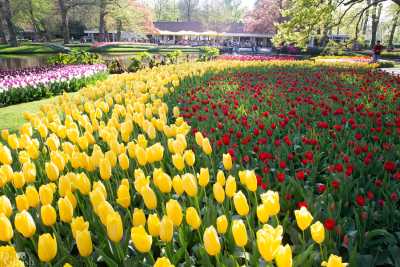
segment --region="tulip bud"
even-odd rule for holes
[[[222,215],[218,217],[217,220],[216,219],[218,233],[223,234],[225,234],[227,230],[228,225],[228,221],[226,216],[224,215]]]
[[[153,267],[174,267],[173,263],[172,265],[168,258],[164,257],[158,257]]]
[[[257,190],[257,178],[254,172],[255,171],[246,171],[246,179],[245,184],[249,191],[254,192]]]
[[[163,217],[160,224],[160,240],[164,242],[169,242],[172,240],[173,234],[173,221],[166,216],[163,216]]]
[[[75,217],[77,218],[73,218],[71,224],[71,229],[73,236],[74,239],[76,239],[77,233],[79,231],[87,231],[89,228],[89,223],[84,221],[83,217]]]
[[[247,233],[245,225],[242,220],[234,220],[232,223],[232,232],[236,245],[240,247],[244,247],[247,243],[248,240]]]
[[[1,197],[0,195],[0,214],[4,214],[5,216],[10,217],[12,213],[12,207],[11,203],[9,199],[6,195],[2,195]]]
[[[233,199],[235,208],[237,213],[241,216],[247,216],[247,215],[249,212],[249,206],[246,198],[244,194],[240,191],[236,193],[235,192]]]
[[[23,169],[22,167],[24,178],[26,183],[31,183],[35,182],[36,178],[36,167],[34,163],[30,162],[27,162],[23,164]]]
[[[132,225],[135,226],[143,225],[144,226],[146,222],[146,218],[143,210],[138,208],[135,208],[132,217]]]
[[[8,136],[8,145],[14,150],[18,149],[19,148],[19,144],[18,137],[17,138],[16,134],[12,134]]]
[[[147,219],[147,227],[150,234],[151,235],[154,237],[155,237],[159,236],[160,232],[160,221],[157,214],[150,214]]]
[[[110,213],[114,212],[114,210],[110,203],[106,201],[102,201],[97,207],[97,213],[100,218],[101,221],[103,225],[106,225],[107,223],[107,218]]]
[[[227,154],[223,154],[223,165],[226,171],[227,169],[228,171],[232,169],[232,159],[230,154],[228,152]]]
[[[7,165],[11,165],[13,161],[10,149],[6,146],[2,146],[4,145],[0,144],[0,162],[3,164]]]
[[[197,186],[197,182],[193,174],[187,173],[182,176],[182,178],[183,186],[184,190],[188,196],[193,197],[195,197],[197,194],[198,187]]]
[[[56,181],[58,179],[59,175],[59,170],[56,165],[52,162],[46,162],[45,164],[45,168],[46,174],[49,180],[52,181]]]
[[[200,174],[198,174],[199,185],[203,187],[207,186],[207,185],[209,182],[209,172],[208,168],[201,168],[200,170]]]
[[[58,181],[58,188],[59,194],[61,197],[65,197],[66,193],[72,190],[72,184],[70,178],[67,176],[61,176]]]
[[[25,194],[20,195],[16,196],[15,200],[18,211],[22,212],[24,210],[28,210],[29,208],[29,204],[28,199]]]
[[[181,224],[183,215],[182,214],[182,210],[180,205],[179,202],[173,199],[170,199],[166,204],[166,210],[168,218],[170,218],[173,222],[175,226],[179,226]]]
[[[146,253],[150,251],[151,249],[152,243],[152,239],[151,235],[148,235],[145,230],[143,226],[144,225],[142,225],[138,226],[132,227],[131,232],[131,238],[134,245],[137,250],[142,253]]]
[[[32,217],[29,212],[25,211],[16,214],[14,221],[15,226],[16,230],[20,233],[26,238],[30,238],[35,234],[36,230],[36,226],[34,221]]]
[[[14,188],[19,189],[21,189],[25,184],[25,178],[23,174],[24,173],[18,172],[14,172],[13,175],[13,179],[12,181]]]
[[[148,185],[146,185],[142,187],[141,192],[140,192],[143,198],[146,208],[147,208],[151,210],[155,209],[157,206],[157,197],[155,193],[152,188]]]
[[[44,205],[52,204],[53,198],[53,192],[49,184],[44,185],[40,186],[39,191],[39,195],[41,204]]]
[[[71,203],[68,198],[59,198],[58,203],[58,208],[61,222],[70,223],[72,220],[74,209]]]
[[[130,194],[129,187],[123,184],[121,184],[118,189],[117,192],[117,203],[122,206],[122,207],[127,208],[130,206],[131,202],[131,198]]]
[[[100,175],[103,180],[109,180],[112,174],[111,166],[109,161],[106,159],[101,159],[99,165]]]
[[[93,250],[92,240],[91,237],[90,232],[86,229],[81,231],[76,231],[76,242],[80,256],[85,257],[87,257],[91,255]]]
[[[266,191],[268,192],[262,194],[261,197],[263,204],[265,207],[266,211],[267,211],[269,216],[274,216],[278,214],[280,210],[280,207],[279,196],[278,192],[274,192],[270,190]]]
[[[49,262],[56,257],[57,253],[57,243],[56,238],[51,236],[48,232],[39,236],[38,245],[38,255],[39,259],[43,262]]]
[[[42,223],[47,226],[51,226],[54,224],[55,224],[57,216],[56,211],[53,206],[49,205],[45,205],[41,207],[41,215]]]
[[[345,267],[349,264],[348,263],[344,263],[342,262],[342,258],[338,256],[331,254],[328,259],[328,262],[324,261],[321,264],[321,266],[332,267]]]
[[[121,217],[119,213],[117,212],[111,212],[107,217],[107,222],[106,226],[108,238],[112,241],[114,242],[118,242],[122,239],[123,235],[123,225]]]
[[[262,223],[265,224],[269,219],[269,214],[267,210],[265,205],[263,204],[261,204],[257,206],[257,210],[256,211],[258,220]]]
[[[202,148],[203,152],[207,155],[210,155],[212,152],[212,148],[211,146],[208,138],[204,138],[202,141]]]
[[[193,151],[191,150],[187,150],[185,151],[183,156],[185,161],[188,166],[193,166],[195,162],[195,155]]]
[[[196,209],[192,207],[190,207],[186,209],[186,216],[185,216],[187,224],[191,226],[192,228],[192,229],[196,230],[200,227],[201,223],[201,219],[198,214]]]
[[[225,185],[225,181],[226,181],[224,172],[221,170],[220,169],[217,173],[217,182],[223,186]]]
[[[180,154],[176,154],[172,155],[172,160],[173,164],[178,171],[182,171],[185,167],[184,159],[182,155]]]
[[[275,257],[275,262],[276,260],[277,267],[291,267],[292,265],[292,252],[291,247],[287,244],[284,246],[280,246],[278,251]]]
[[[147,157],[145,149],[139,145],[138,144],[135,148],[135,156],[140,166],[144,166],[147,162]]]
[[[313,219],[313,218],[309,211],[305,207],[301,207],[299,210],[295,210],[295,216],[298,227],[303,231],[308,228],[311,223]]]
[[[225,190],[226,196],[230,198],[234,196],[236,192],[237,189],[236,182],[235,178],[233,176],[229,175],[226,181],[225,188]]]
[[[155,183],[162,193],[169,193],[171,190],[172,184],[170,176],[164,172],[160,172],[157,176],[158,178],[154,180]],[[157,184],[156,182],[157,180]]]
[[[204,246],[204,247],[206,251],[209,255],[214,256],[218,255],[220,253],[221,247],[218,236],[217,232],[214,227],[215,226],[209,226],[204,232],[203,238]]]
[[[0,241],[7,242],[8,242],[12,239],[14,232],[13,234],[13,229],[10,221],[4,214],[0,214],[0,230],[1,228],[0,235]]]
[[[325,230],[323,224],[319,221],[316,222],[310,226],[310,227],[312,238],[316,243],[320,244],[324,241],[325,237]]]
[[[213,186],[213,193],[214,197],[218,203],[223,203],[225,198],[225,192],[221,184],[217,182]]]
[[[195,135],[195,140],[197,144],[197,145],[202,146],[202,143],[204,138],[201,132],[196,132]]]
[[[174,190],[177,195],[180,196],[184,191],[183,186],[183,182],[180,176],[178,175],[177,175],[173,177],[172,184]]]
[[[129,160],[128,156],[124,153],[123,153],[118,156],[118,161],[120,166],[122,170],[127,170],[129,167]]]

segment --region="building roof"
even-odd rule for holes
[[[154,26],[160,31],[169,31],[171,32],[186,31],[201,32],[205,31],[204,27],[201,22],[191,21],[184,22],[178,21],[180,22],[174,21],[157,21],[159,22],[154,22]]]

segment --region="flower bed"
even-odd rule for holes
[[[192,127],[192,136],[199,131],[210,139],[217,159],[227,152],[231,155],[235,164],[241,168],[256,170],[259,188],[279,191],[282,197],[281,204],[290,210],[303,206],[308,207],[330,232],[330,247],[343,248],[342,255],[350,255],[356,250],[361,254],[360,259],[379,264],[371,258],[376,257],[383,261],[391,262],[396,256],[387,252],[377,253],[388,242],[400,249],[400,241],[395,235],[400,229],[400,215],[398,211],[400,186],[399,153],[400,114],[398,109],[400,101],[400,80],[381,72],[373,71],[365,63],[354,68],[350,65],[331,67],[327,65],[314,65],[301,62],[287,64],[280,63],[260,68],[226,71],[201,78],[184,81],[175,99],[170,105],[178,104],[182,115]]]
[[[4,106],[14,104],[36,100],[53,95],[59,94],[65,91],[68,92],[75,92],[87,84],[100,78],[105,74],[107,70],[105,65],[99,64],[97,65],[81,65],[55,66],[16,70],[9,71],[5,70],[0,71],[0,106]]]
[[[310,63],[280,62],[275,64],[259,62],[218,61],[165,66],[143,70],[133,74],[116,75],[81,90],[74,96],[63,95],[52,105],[43,106],[39,114],[25,114],[27,121],[15,135],[5,130],[1,131],[0,160],[0,184],[3,194],[0,199],[0,252],[6,254],[0,260],[17,261],[16,251],[24,253],[31,264],[50,263],[59,266],[68,263],[74,266],[132,266],[141,265],[168,266],[186,264],[193,266],[256,266],[275,265],[279,267],[324,265],[331,266],[345,266],[341,258],[332,254],[342,252],[337,239],[345,231],[344,227],[336,234],[326,231],[335,228],[332,222],[323,224],[326,214],[333,217],[341,207],[347,208],[346,203],[338,202],[335,208],[321,210],[319,204],[336,197],[330,188],[316,194],[314,184],[306,191],[294,181],[276,192],[256,186],[269,176],[260,173],[260,169],[249,164],[255,159],[252,155],[248,165],[244,164],[237,149],[232,157],[227,147],[217,145],[216,137],[219,132],[209,133],[211,120],[204,125],[205,137],[198,132],[193,138],[191,128],[182,117],[189,111],[172,106],[174,96],[186,96],[194,82],[200,87],[217,86],[210,94],[219,93],[218,108],[230,104],[222,102],[225,95],[232,95],[242,82],[239,73],[244,73],[251,82],[238,91],[247,94],[249,85],[258,98],[268,91],[272,94],[264,99],[267,104],[274,92],[266,89],[266,74],[272,78],[282,100],[277,100],[276,108],[285,112],[285,96],[309,79],[314,87],[322,76],[311,71],[324,67]],[[310,128],[309,124],[299,128],[291,127],[295,113],[290,108],[286,128],[279,123],[272,136],[284,135],[289,128],[288,137],[296,147],[295,160],[282,170],[289,175],[292,170],[297,170],[297,158],[302,156],[305,149],[326,151],[317,137],[308,133],[297,141],[292,135]],[[248,126],[259,116],[249,97],[240,99],[252,104],[231,110],[223,108],[219,114],[242,112],[253,114],[241,128],[244,132],[250,130]],[[262,145],[262,149],[276,145],[275,155],[281,157],[292,153],[292,147],[281,142],[279,146],[272,138]],[[315,202],[302,203],[298,208],[291,204],[300,194],[315,197]],[[308,168],[310,163],[324,162],[325,158],[316,153],[313,157],[307,156],[304,169]],[[305,70],[306,78],[301,82],[282,80],[298,73]],[[344,78],[356,84],[357,79],[363,72],[354,72],[355,78],[343,69]],[[396,170],[396,163],[385,171],[384,185]],[[353,207],[357,216],[369,206],[367,201],[363,207]],[[198,106],[205,109],[211,99],[203,99]],[[278,124],[282,119],[271,112],[271,116]],[[303,113],[305,121],[312,117],[312,112]],[[392,132],[385,137],[395,143]],[[311,97],[304,96],[305,103],[311,104]],[[227,128],[232,122],[223,115]],[[387,163],[389,153],[385,152],[382,156]],[[396,184],[392,181],[390,190],[395,190]],[[315,89],[316,96],[322,96],[321,91]],[[395,219],[396,214],[393,210],[390,220]],[[206,92],[200,88],[200,98]],[[234,76],[222,76],[217,73],[230,74]],[[311,90],[311,85],[300,90]],[[205,123],[205,113],[200,122]],[[306,180],[312,179],[312,171]],[[306,181],[298,181],[307,187]],[[288,201],[288,193],[294,196]],[[363,225],[361,230],[370,229]]]
[[[367,56],[319,56],[314,58],[316,61],[329,62],[335,62],[354,63],[367,63],[371,62],[371,57]]]
[[[222,55],[217,58],[217,59],[222,60],[229,60],[248,61],[290,61],[298,59],[295,56],[283,55],[270,56],[256,55]]]

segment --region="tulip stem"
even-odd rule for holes
[[[323,249],[321,244],[319,244],[320,248],[321,260],[325,259],[324,258]]]
[[[147,253],[149,254],[152,264],[155,264],[155,260],[151,252]]]
[[[217,266],[221,266],[220,259],[219,260],[220,254],[219,254],[215,256],[216,260]]]

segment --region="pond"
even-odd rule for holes
[[[0,55],[0,69],[17,69],[34,67],[48,65],[47,59],[55,54],[52,53],[48,53],[44,54],[19,55]],[[136,53],[100,53],[101,57],[106,61],[108,61],[117,58],[120,62],[122,64],[126,67],[128,66],[132,57],[136,55]],[[198,57],[198,53],[184,53],[183,59],[189,60],[193,60]],[[163,54],[153,54],[157,57],[161,57]]]

